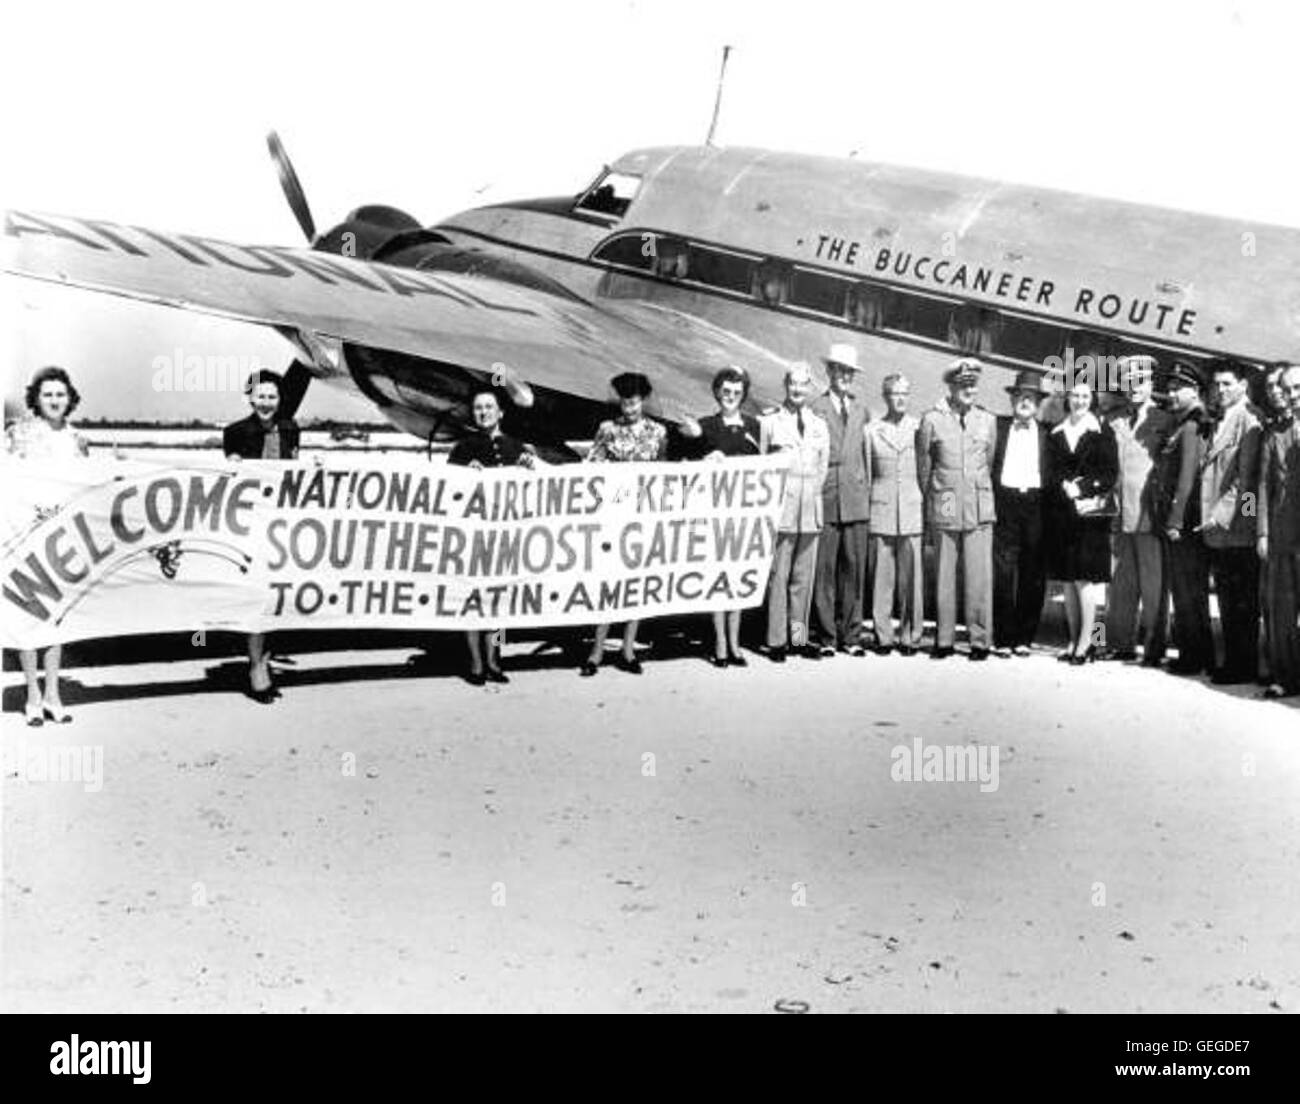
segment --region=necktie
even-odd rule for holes
[[[849,411],[848,410],[848,399],[841,399],[840,411],[842,428],[846,427],[847,425]]]
[[[796,409],[797,430],[801,439],[804,435],[804,421],[801,407]]]

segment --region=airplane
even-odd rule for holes
[[[713,409],[709,383],[717,369],[735,363],[750,372],[755,406],[781,401],[783,375],[793,360],[817,361],[834,341],[856,343],[864,366],[859,393],[873,399],[885,374],[904,372],[923,406],[942,394],[941,374],[956,356],[972,355],[1005,374],[1088,357],[1152,354],[1162,366],[1175,356],[1202,366],[1225,355],[1261,364],[1294,355],[1300,343],[1300,231],[1036,188],[845,159],[706,145],[639,149],[615,159],[576,194],[478,206],[429,227],[392,206],[365,205],[318,233],[297,173],[274,131],[267,140],[286,198],[310,248],[242,245],[90,219],[7,211],[2,272],[270,326],[287,338],[315,377],[362,392],[393,424],[432,443],[465,433],[474,388],[510,381],[533,394],[533,406],[513,412],[514,433],[566,458],[609,412],[611,375],[640,370],[655,383],[648,413],[689,432],[692,417]],[[988,373],[984,405],[996,405],[999,372]]]

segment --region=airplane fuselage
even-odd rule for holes
[[[922,403],[938,397],[941,370],[954,356],[968,352],[1005,369],[1042,368],[1054,358],[1150,353],[1164,363],[1176,355],[1197,363],[1228,355],[1262,363],[1294,354],[1300,344],[1299,231],[954,176],[841,160],[741,149],[674,147],[634,151],[615,161],[606,173],[630,191],[625,204],[596,196],[601,181],[580,196],[509,203],[466,211],[434,227],[453,242],[505,254],[617,313],[655,305],[707,321],[787,360],[818,360],[833,340],[857,343],[867,365],[862,384],[874,400],[882,376],[899,370],[911,376]],[[779,371],[757,363],[756,390],[767,400],[779,396]],[[985,401],[1001,410],[1000,394]]]

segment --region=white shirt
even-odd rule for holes
[[[1021,490],[1041,489],[1038,424],[1034,419],[1025,424],[1013,418],[1009,428],[1001,480],[1003,487]]]

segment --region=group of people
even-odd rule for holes
[[[914,654],[922,638],[922,536],[929,531],[935,552],[936,660],[955,654],[959,571],[971,661],[1028,654],[1038,631],[1049,579],[1062,585],[1069,639],[1058,659],[1077,665],[1105,659],[1163,666],[1169,641],[1179,653],[1167,669],[1182,676],[1207,673],[1217,685],[1262,681],[1268,698],[1300,694],[1300,367],[1281,362],[1266,370],[1259,404],[1249,398],[1258,369],[1228,358],[1210,363],[1206,379],[1195,364],[1175,359],[1164,373],[1164,403],[1156,401],[1157,362],[1150,356],[1121,357],[1117,381],[1086,372],[1064,380],[1025,370],[1008,387],[1010,413],[998,417],[975,402],[983,368],[975,358],[959,358],[943,376],[949,393],[918,419],[907,412],[909,381],[894,373],[883,380],[884,416],[872,420],[851,387],[859,366],[854,348],[836,344],[825,359],[830,388],[814,400],[806,365],[787,373],[785,403],[770,416],[771,439],[792,452],[792,470],[768,601],[768,653],[780,663],[792,649],[809,658],[866,653],[864,606],[870,594],[875,652]],[[1223,655],[1218,661],[1210,617],[1212,579],[1222,628]]]
[[[1175,359],[1164,373],[1164,403],[1155,396],[1158,364],[1146,355],[1122,358],[1118,389],[1105,391],[1087,373],[1060,382],[1026,370],[1007,389],[1010,412],[997,416],[976,401],[984,367],[972,356],[956,360],[943,375],[948,394],[918,417],[909,411],[910,382],[898,372],[882,380],[883,415],[873,417],[854,385],[861,371],[854,346],[834,343],[824,358],[829,387],[819,393],[809,364],[794,363],[784,377],[785,401],[758,416],[746,410],[751,380],[740,367],[725,367],[712,380],[716,412],[680,425],[685,460],[784,452],[789,459],[766,604],[766,656],[772,661],[919,652],[924,625],[924,537],[934,547],[935,660],[954,656],[960,598],[971,660],[1028,655],[1038,631],[1049,579],[1063,587],[1069,640],[1059,659],[1077,665],[1106,658],[1160,667],[1170,640],[1179,653],[1167,669],[1185,675],[1208,672],[1216,684],[1261,680],[1269,697],[1300,695],[1300,367],[1281,363],[1268,369],[1259,405],[1248,396],[1255,369],[1238,361],[1217,360],[1207,381],[1193,364]],[[229,459],[293,460],[298,456],[299,430],[294,418],[311,376],[297,363],[283,375],[260,370],[248,380],[249,415],[223,430],[223,450]],[[68,421],[80,398],[63,368],[38,371],[26,394],[30,415],[7,433],[9,451],[36,460],[87,455],[86,443]],[[627,371],[611,380],[619,413],[598,426],[587,462],[664,461],[670,453],[670,434],[645,408],[653,387],[645,375]],[[452,448],[448,463],[478,468],[537,464],[533,447],[504,433],[501,389],[484,387],[471,396],[472,431]],[[28,724],[70,720],[58,694],[60,648],[46,649],[42,694],[37,652],[23,651]],[[470,683],[503,683],[499,632],[466,633]],[[747,666],[740,642],[741,611],[713,613],[713,665]],[[248,639],[248,695],[265,704],[278,699],[263,634]],[[639,621],[625,623],[617,664],[631,674],[643,673],[636,651]],[[610,624],[597,625],[579,673],[591,678],[602,665]],[[1210,580],[1218,600],[1224,657],[1217,663],[1210,616]],[[522,384],[507,392],[518,406],[532,401]]]

